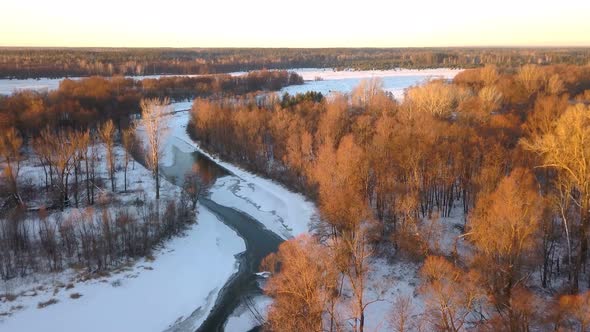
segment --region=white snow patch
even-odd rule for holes
[[[260,317],[267,318],[268,309],[272,302],[272,299],[267,296],[261,295],[253,298],[251,303],[248,306],[244,305],[240,305],[228,319],[225,326],[225,332],[241,332],[248,331],[262,323],[259,320]]]

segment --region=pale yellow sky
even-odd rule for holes
[[[510,0],[480,1],[450,0],[444,1],[424,0],[386,1],[368,0],[344,1],[298,0],[287,1],[275,0],[217,0],[213,1],[193,0],[140,1],[108,0],[97,1],[47,0],[4,0],[0,8],[0,46],[66,46],[71,47],[92,46],[131,47],[359,47],[454,46],[590,46],[590,0],[570,0],[550,1]]]

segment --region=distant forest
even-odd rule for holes
[[[590,63],[590,48],[389,48],[385,49],[375,48],[286,49],[230,48],[219,49],[214,48],[176,49],[168,48],[146,49],[88,48],[0,48],[0,78],[51,78],[69,76],[91,76],[181,74],[208,74],[265,69],[316,68],[328,67],[339,69],[368,70],[375,69],[453,67],[470,68],[491,64],[504,68],[514,68],[526,64],[564,64],[585,65]]]
[[[0,96],[0,137],[5,130],[13,128],[26,137],[37,137],[46,126],[55,129],[71,129],[75,130],[93,128],[109,119],[115,121],[119,127],[124,126],[131,116],[140,112],[140,99],[145,98],[162,98],[167,97],[174,101],[197,97],[204,98],[217,98],[244,95],[258,91],[276,91],[286,86],[303,83],[301,76],[285,71],[253,71],[241,76],[219,75],[211,75],[195,77],[174,77],[146,78],[141,80],[119,77],[108,79],[96,76],[78,80],[63,80],[57,90],[47,92],[21,91],[8,96]]]

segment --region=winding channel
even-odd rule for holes
[[[248,297],[252,297],[262,293],[258,283],[258,277],[256,273],[264,257],[271,253],[276,252],[279,245],[283,240],[280,236],[265,228],[261,222],[238,210],[220,205],[208,197],[200,197],[201,204],[212,212],[226,225],[231,228],[245,241],[246,250],[238,256],[239,269],[226,283],[220,291],[213,307],[197,331],[224,331],[225,325],[232,313]],[[198,152],[187,153],[173,147],[174,165],[167,167],[162,167],[162,173],[170,182],[181,185],[185,174],[193,169],[193,165],[197,164],[199,173],[214,183],[216,179],[226,176],[233,175],[228,170],[224,169],[206,156]],[[183,330],[180,322],[174,330]],[[194,312],[194,315],[203,313]]]

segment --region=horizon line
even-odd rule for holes
[[[583,45],[469,45],[437,46],[328,46],[324,47],[304,46],[299,47],[295,46],[30,46],[0,45],[0,49],[471,49],[469,48],[477,49],[488,48],[505,49],[516,48],[525,49],[529,48],[536,49],[549,48],[553,49],[558,48],[569,48],[590,49],[590,43]]]

